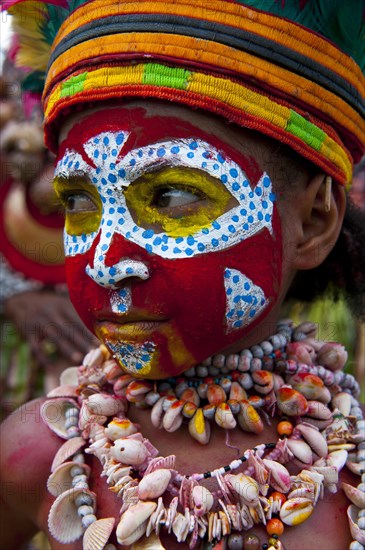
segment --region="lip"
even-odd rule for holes
[[[153,333],[160,330],[168,323],[168,319],[164,317],[148,313],[135,311],[131,311],[126,314],[118,315],[114,314],[110,312],[101,312],[97,315],[97,319],[95,325],[95,329],[99,334],[115,341],[128,340],[149,336]]]

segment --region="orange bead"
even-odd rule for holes
[[[268,520],[266,527],[267,532],[270,536],[274,535],[281,536],[284,531],[284,526],[281,520],[275,518]]]
[[[273,501],[280,501],[282,506],[287,499],[286,497],[283,493],[276,491],[275,491],[271,494],[271,499],[272,497]]]
[[[277,431],[280,436],[289,436],[292,434],[293,430],[293,425],[288,421],[282,421],[278,423],[277,427]]]

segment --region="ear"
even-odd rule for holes
[[[294,267],[299,270],[306,270],[315,268],[323,262],[334,246],[338,238],[341,229],[346,207],[346,196],[344,188],[333,182],[329,185],[326,181],[326,177],[322,174],[317,174],[310,181],[303,194],[301,206],[299,208],[299,213],[301,224],[301,235],[297,242],[297,253]],[[298,197],[300,201],[302,197]]]

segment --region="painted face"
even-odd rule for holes
[[[269,175],[261,172],[252,158],[246,158],[219,138],[206,132],[177,116],[150,116],[141,108],[117,108],[91,114],[73,126],[61,146],[56,168],[55,187],[66,207],[65,241],[66,267],[71,298],[85,324],[100,336],[127,372],[145,378],[162,378],[178,374],[237,342],[267,314],[277,299],[281,273],[281,241],[279,220]]]

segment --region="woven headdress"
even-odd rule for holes
[[[216,113],[242,126],[257,130],[286,144],[314,163],[341,184],[349,186],[352,176],[352,165],[360,160],[365,150],[364,98],[365,82],[361,69],[365,57],[364,4],[362,0],[216,0],[141,0],[131,2],[127,0],[52,0],[48,2],[9,1],[4,4],[14,16],[15,28],[19,36],[18,63],[31,69],[24,84],[32,90],[42,85],[46,143],[52,150],[56,149],[57,128],[64,116],[77,105],[127,97],[153,98],[177,102]]]

